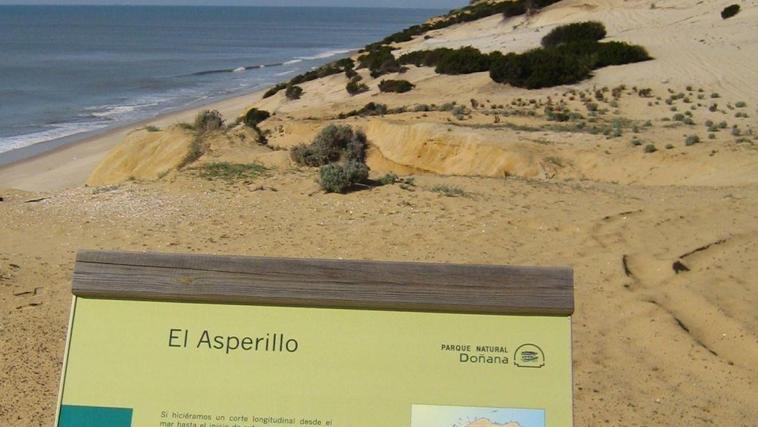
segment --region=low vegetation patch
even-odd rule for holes
[[[371,48],[364,54],[358,57],[358,61],[361,67],[368,68],[373,79],[386,74],[402,72],[406,69],[400,64],[392,53],[393,48],[386,46],[376,46]]]
[[[370,102],[360,109],[351,111],[344,113],[340,113],[338,116],[339,119],[344,119],[350,117],[361,116],[359,117],[374,116],[378,116],[386,114],[389,112],[387,105],[385,104]]]
[[[597,41],[605,37],[606,32],[602,22],[584,22],[557,27],[541,40],[544,47],[531,50],[520,54],[512,53],[505,55],[499,52],[485,54],[470,46],[457,49],[442,48],[433,50],[412,52],[401,56],[397,61],[401,64],[434,67],[438,74],[466,74],[485,71],[489,71],[492,79],[497,82],[530,89],[575,83],[590,77],[592,70],[612,65],[619,65],[643,61],[651,59],[647,52],[643,47],[615,41],[603,43]]]
[[[532,89],[575,83],[589,77],[591,69],[589,61],[584,57],[567,54],[556,49],[535,49],[519,54],[511,53],[493,61],[490,71],[490,77],[496,82],[509,84],[516,87]]]
[[[592,21],[586,22],[574,23],[560,26],[554,29],[544,37],[541,42],[543,47],[555,47],[566,44],[589,41],[598,41],[602,39],[606,36],[606,31],[603,23]]]
[[[438,193],[446,197],[462,197],[468,194],[462,189],[458,187],[450,185],[437,185],[431,188],[432,192]]]
[[[365,163],[366,137],[362,130],[353,130],[352,126],[342,125],[327,125],[314,139],[309,145],[302,144],[292,148],[291,157],[297,164],[306,166],[317,167],[340,161],[355,161]]]
[[[224,120],[220,112],[213,110],[206,110],[201,112],[196,116],[193,127],[196,132],[203,133],[222,129],[224,125]]]
[[[492,54],[484,54],[477,49],[469,46],[457,49],[441,48],[432,50],[411,52],[403,55],[397,60],[401,64],[431,67],[435,67],[435,71],[440,74],[457,75],[488,71],[493,58]]]
[[[424,24],[415,25],[393,34],[387,37],[381,41],[368,46],[367,49],[378,46],[409,41],[415,37],[430,31],[448,27],[456,24],[478,20],[490,16],[501,14],[506,18],[522,15],[526,13],[549,5],[555,3],[560,0],[515,0],[513,1],[495,2],[483,1],[474,3],[462,8],[452,10],[444,16]]]
[[[379,87],[380,91],[382,92],[403,93],[411,91],[415,86],[406,80],[384,80],[380,82]]]
[[[203,165],[197,170],[200,177],[210,180],[221,180],[229,182],[240,181],[250,181],[263,175],[269,170],[264,166],[256,163],[244,164],[240,164],[225,162],[217,162]]]
[[[346,125],[328,125],[319,133],[309,145],[300,145],[293,148],[291,152],[292,159],[297,163],[304,166],[319,167],[319,183],[326,192],[344,193],[359,184],[366,182],[369,176],[369,169],[365,162],[367,143],[365,134],[360,130],[355,130],[351,127]]]
[[[369,91],[369,87],[365,84],[361,82],[360,76],[356,75],[347,83],[346,87],[346,91],[351,95],[355,95]]]
[[[701,142],[699,136],[695,135],[690,135],[685,138],[685,145],[687,146],[691,146],[697,144]]]
[[[500,83],[507,83],[513,86],[533,89],[575,83],[589,77],[592,70],[611,65],[619,65],[643,61],[651,59],[644,47],[618,42],[601,43],[591,39],[606,33],[601,23],[584,23],[570,31],[560,31],[564,27],[570,27],[575,24],[555,28],[551,34],[557,32],[560,36],[554,36],[552,40],[545,41],[550,34],[542,40],[548,47],[534,49],[520,54],[494,55],[490,69],[490,75],[493,80]]]
[[[365,163],[353,160],[342,163],[332,163],[322,166],[319,171],[320,177],[319,181],[322,188],[329,193],[345,193],[350,189],[356,185],[366,181],[369,175],[369,170]]]
[[[251,108],[245,115],[243,118],[243,123],[247,126],[253,128],[257,128],[257,125],[266,120],[270,117],[270,113],[264,110],[260,110],[256,108]]]
[[[303,83],[332,75],[338,74],[343,72],[348,73],[348,70],[353,70],[355,63],[351,58],[344,58],[339,60],[322,66],[314,70],[309,71],[294,77],[288,82],[280,83],[271,88],[264,94],[263,98],[271,97],[280,91],[284,90],[293,85],[298,85]]]
[[[440,74],[454,75],[469,74],[479,72],[488,71],[491,64],[491,55],[484,54],[475,48],[469,46],[450,51],[440,56],[437,62],[435,71]]]
[[[196,135],[190,144],[190,148],[187,154],[178,167],[178,169],[181,169],[197,160],[205,154],[205,145],[199,135]]]
[[[291,84],[287,86],[285,93],[286,98],[290,100],[299,100],[304,92],[303,89],[299,86]]]
[[[740,6],[737,4],[733,4],[731,5],[726,7],[721,11],[721,15],[722,19],[727,19],[734,16],[740,12]]]

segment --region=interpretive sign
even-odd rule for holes
[[[553,268],[347,261],[96,252],[79,253],[73,279],[74,298],[63,375],[57,425],[61,427],[111,426],[222,427],[292,426],[385,427],[533,427],[572,426],[571,319],[574,298],[571,269]]]

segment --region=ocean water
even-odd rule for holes
[[[252,91],[327,62],[396,31],[443,12],[438,10],[327,8],[74,6],[0,6],[0,153],[43,142],[128,123],[162,113],[208,102],[245,91]]]

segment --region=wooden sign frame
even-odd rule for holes
[[[397,345],[418,367],[417,374],[428,380],[401,388],[411,400],[410,427],[430,427],[440,415],[460,417],[463,411],[511,416],[537,417],[537,425],[566,425],[572,418],[571,319],[574,310],[573,269],[566,267],[538,267],[256,257],[120,252],[82,251],[77,254],[72,287],[74,295],[56,417],[57,426],[132,425],[133,407],[140,406],[140,425],[160,419],[160,426],[178,426],[183,414],[155,407],[155,400],[136,404],[131,393],[109,398],[111,390],[129,386],[117,381],[120,377],[133,387],[135,381],[155,381],[153,375],[172,375],[175,363],[185,363],[182,372],[193,370],[197,361],[205,374],[227,363],[236,365],[235,378],[248,369],[249,363],[229,354],[231,350],[256,348],[278,353],[259,354],[260,361],[283,354],[285,334],[276,332],[255,338],[228,336],[225,351],[217,353],[221,341],[206,339],[207,328],[197,341],[197,319],[220,319],[227,328],[243,327],[254,317],[256,325],[285,323],[305,341],[301,355],[306,365],[298,365],[293,358],[281,357],[296,369],[341,356],[351,375],[341,389],[355,389],[364,383],[382,385],[389,375],[399,375],[399,384],[409,379],[398,368]],[[489,396],[498,396],[497,387],[490,382],[499,366],[509,366],[513,381],[520,384],[530,383],[533,390],[516,394],[516,401],[528,406],[483,407],[464,395],[432,405],[423,389],[431,377],[437,386],[439,372],[459,371],[451,377],[459,381],[461,372],[472,376],[467,381],[468,390],[490,387]],[[350,352],[324,354],[314,343],[314,339],[345,343]],[[364,364],[350,365],[356,360],[374,360],[376,364],[383,356],[392,367],[381,373]],[[132,360],[158,359],[131,374],[129,364],[122,364],[122,350]],[[503,336],[509,337],[507,346],[481,349],[470,344],[488,344]],[[551,396],[550,411],[529,406],[528,402],[541,401],[545,395]],[[341,331],[347,323],[360,329],[359,337],[345,336]],[[111,333],[126,326],[129,345]],[[286,350],[293,353],[300,347],[294,337],[288,340]],[[362,350],[364,333],[379,340]],[[297,403],[270,401],[277,408],[294,408]],[[266,367],[290,374],[287,363]],[[71,368],[75,373],[71,387],[65,379]],[[414,332],[432,335],[414,342]],[[160,366],[173,366],[166,373],[156,374]],[[345,407],[336,406],[331,409],[345,416]],[[366,389],[362,399],[373,399],[372,391]],[[244,427],[256,424],[234,424],[209,424]],[[420,373],[432,363],[436,370]],[[359,405],[375,406],[361,399]],[[198,393],[187,399],[197,402]],[[260,369],[255,379],[263,381]]]
[[[566,267],[521,267],[494,265],[462,265],[456,264],[337,260],[143,253],[82,251],[78,253],[73,278],[73,294],[80,297],[93,298],[262,305],[443,312],[460,313],[514,315],[569,316],[574,312],[573,286],[573,269]]]

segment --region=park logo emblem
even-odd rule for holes
[[[541,368],[545,366],[545,359],[544,352],[537,346],[533,344],[524,344],[517,348],[514,359],[514,363],[517,367],[534,368]]]

